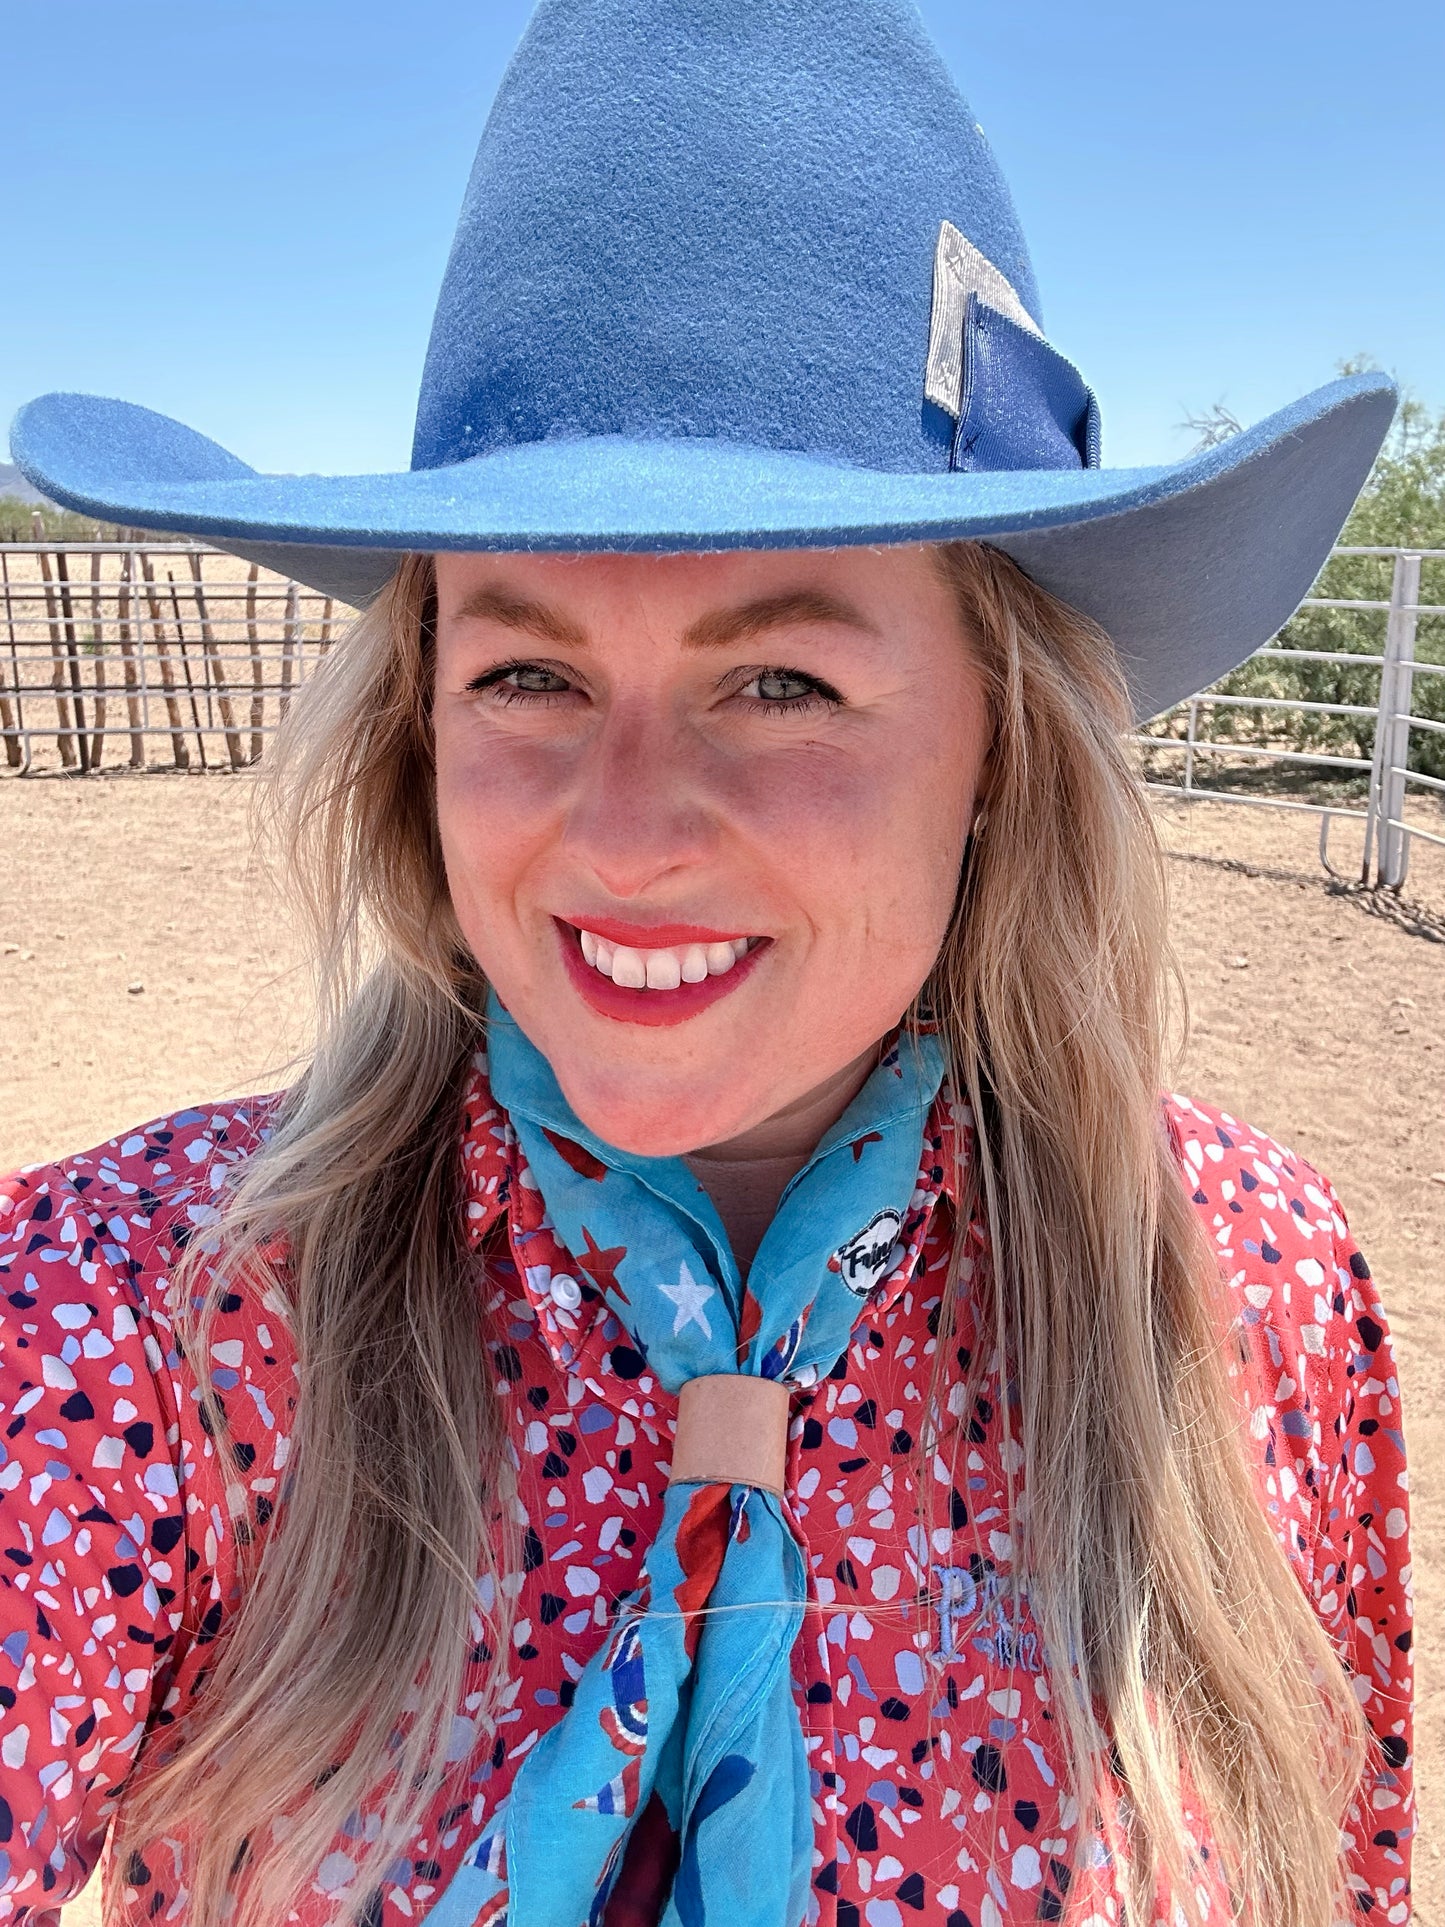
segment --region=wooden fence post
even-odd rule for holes
[[[134,647],[130,622],[134,568],[134,552],[127,548],[122,555],[120,582],[117,593],[117,636],[122,659],[130,740],[129,767],[142,770],[145,766],[144,734]]]
[[[182,721],[176,693],[176,686],[150,557],[142,553],[140,557],[146,595],[160,669],[171,736],[173,761],[176,769],[187,770],[190,766],[189,750],[184,740]]]
[[[7,554],[0,548],[0,579],[3,583],[9,650],[13,672],[13,709],[9,694],[0,699],[0,724],[5,732],[5,746],[7,765],[12,768],[28,767],[25,753],[28,749],[23,716],[23,703]]]
[[[201,555],[193,549],[187,553],[193,581],[193,593],[200,621],[204,660],[217,694],[228,753],[232,768],[239,769],[245,764],[240,735],[236,727],[231,696],[217,648],[204,591]]]
[[[182,663],[202,770],[207,770],[209,766],[202,727],[200,723],[195,691],[174,575],[169,568],[166,573],[178,647]]]
[[[102,555],[99,549],[92,549],[90,560],[92,643],[95,653],[95,686],[96,692],[90,755],[90,764],[93,769],[101,767],[107,708],[101,575]]]
[[[55,562],[65,634],[66,653],[70,674],[72,706],[81,774],[88,773],[91,765],[82,699],[82,679],[77,644],[74,611],[69,579],[68,563],[63,547],[56,546]]]
[[[264,664],[259,644],[256,618],[259,566],[253,562],[248,570],[246,598],[246,624],[251,666],[252,692],[250,710],[250,763],[257,764],[262,757],[264,722]]]
[[[49,554],[42,549],[39,557],[42,575],[52,662],[51,686],[54,693],[57,712],[57,745],[63,768],[73,768],[77,760],[69,701],[66,692],[65,660],[53,586],[53,577]],[[33,539],[38,543],[45,541],[45,531],[41,515],[36,511],[32,517]]]
[[[279,705],[280,717],[284,720],[290,706],[294,667],[294,658],[300,626],[299,619],[299,598],[297,584],[293,581],[288,584],[285,609]]]
[[[294,582],[288,582],[285,591],[285,623],[281,629],[281,721],[285,721],[285,714],[291,705],[291,685],[297,673],[297,656],[301,647],[301,591]]]

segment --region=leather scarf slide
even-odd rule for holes
[[[626,1155],[585,1130],[566,1103],[548,1063],[493,999],[487,1044],[492,1095],[506,1113],[555,1238],[572,1253],[622,1250],[608,1278],[605,1311],[666,1393],[681,1395],[672,1480],[638,1587],[617,1600],[606,1638],[577,1681],[571,1708],[524,1759],[509,1793],[428,1915],[433,1927],[600,1927],[660,1918],[663,1927],[797,1927],[807,1911],[813,1836],[810,1778],[789,1663],[808,1597],[805,1557],[781,1490],[789,1394],[815,1386],[834,1368],[875,1291],[914,1247],[924,1127],[943,1078],[944,1050],[933,1035],[902,1035],[787,1189],[743,1283],[717,1211],[682,1160]]]

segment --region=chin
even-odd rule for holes
[[[740,1134],[769,1113],[769,1104],[750,1103],[743,1092],[700,1092],[695,1079],[680,1080],[675,1087],[639,1088],[644,1080],[635,1074],[578,1084],[558,1073],[563,1092],[579,1120],[600,1139],[633,1156],[663,1158],[681,1156]]]

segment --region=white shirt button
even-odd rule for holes
[[[582,1303],[582,1290],[575,1278],[567,1274],[556,1274],[550,1281],[549,1292],[551,1299],[559,1308],[574,1312]]]

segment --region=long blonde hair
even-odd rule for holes
[[[954,921],[926,990],[978,1129],[974,1156],[960,1178],[986,1226],[991,1256],[983,1295],[1017,1398],[1027,1493],[1010,1523],[1048,1654],[1052,1700],[1087,1829],[1094,1791],[1111,1770],[1124,1784],[1130,1916],[1147,1919],[1161,1875],[1187,1919],[1200,1917],[1182,1804],[1181,1770],[1199,1793],[1241,1920],[1253,1927],[1327,1927],[1341,1890],[1340,1822],[1364,1763],[1365,1726],[1342,1669],[1269,1526],[1251,1474],[1223,1283],[1183,1186],[1161,1118],[1166,948],[1162,862],[1122,737],[1130,709],[1108,638],[986,547],[954,543],[938,551],[985,679],[994,730],[986,818],[970,849]],[[387,1867],[457,1766],[453,1716],[471,1688],[482,1736],[507,1652],[515,1504],[495,1401],[485,1395],[477,1270],[461,1239],[458,1108],[484,988],[452,915],[437,841],[429,715],[436,591],[429,557],[406,557],[380,600],[325,663],[274,758],[271,787],[314,939],[322,992],[319,1042],[268,1143],[246,1161],[210,1249],[192,1248],[177,1278],[177,1317],[192,1359],[209,1357],[205,1333],[222,1285],[274,1292],[287,1307],[301,1366],[286,1496],[269,1532],[247,1548],[244,1599],[191,1713],[159,1735],[121,1806],[113,1848],[120,1862],[162,1836],[188,1843],[191,1927],[275,1927],[350,1817],[356,1876],[342,1917],[361,1918]],[[954,1292],[943,1307],[934,1376],[948,1351]],[[208,1392],[212,1428],[225,1439],[224,1406]]]

